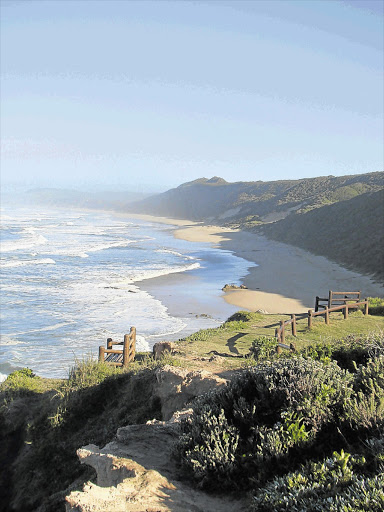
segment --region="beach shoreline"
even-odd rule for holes
[[[157,223],[168,224],[173,231],[173,237],[192,242],[207,243],[220,249],[229,251],[251,263],[248,273],[241,281],[248,289],[235,289],[220,293],[224,302],[237,308],[252,311],[260,310],[273,314],[284,314],[303,313],[314,307],[316,295],[327,296],[329,290],[342,291],[361,291],[363,297],[374,296],[384,296],[384,287],[369,277],[343,267],[322,256],[318,256],[298,247],[275,241],[255,233],[183,219],[176,219],[151,215],[126,213],[129,217]],[[154,293],[165,283],[155,278],[139,284],[141,288]],[[178,305],[163,295],[162,299],[173,314],[177,314]],[[228,282],[221,285],[231,284],[231,276],[228,276]]]

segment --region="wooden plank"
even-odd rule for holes
[[[106,357],[105,362],[112,363],[117,363],[121,364],[123,361],[123,354],[110,354]]]
[[[360,296],[361,292],[359,291],[357,292],[333,292],[333,295],[344,295],[346,296],[351,295],[355,295]]]

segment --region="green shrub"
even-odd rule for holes
[[[34,374],[32,370],[28,368],[23,368],[13,372],[9,374],[5,381],[0,384],[1,391],[5,392],[7,399],[11,397],[14,398],[19,397],[33,393],[40,392],[42,387],[41,383],[42,379]]]
[[[275,512],[286,511],[295,512],[308,511],[319,512],[323,511],[342,512],[365,511],[382,511],[384,507],[384,474],[370,475],[364,475],[365,458],[359,457],[354,457],[342,450],[340,453],[334,452],[332,456],[318,463],[309,462],[298,471],[274,479],[261,489],[257,493],[253,498],[251,510],[266,512]]]
[[[326,365],[310,359],[297,358],[279,361],[272,364],[261,364],[255,368],[246,370],[225,388],[198,398],[193,404],[193,416],[182,424],[183,434],[177,446],[177,453],[182,466],[201,486],[220,487],[224,480],[232,489],[249,487],[252,481],[263,482],[276,471],[276,464],[282,471],[298,462],[296,456],[289,457],[293,448],[296,454],[312,445],[326,424],[337,423],[339,415],[343,413],[343,402],[349,399],[352,393],[353,375],[339,368],[334,361]],[[220,438],[220,447],[207,442],[213,431],[225,433],[225,444]],[[215,463],[223,468],[223,460],[229,465],[218,472]]]
[[[384,316],[384,299],[379,297],[368,297],[369,305],[369,314],[372,315]],[[365,306],[362,306],[362,310],[363,308]]]
[[[250,348],[250,352],[256,360],[268,359],[274,356],[276,352],[277,341],[275,337],[262,336],[258,336],[252,343]]]
[[[235,331],[244,329],[248,327],[247,322],[243,320],[234,320],[232,321],[226,321],[223,325],[223,329],[227,330],[231,330]]]
[[[216,329],[217,328],[211,328],[199,330],[199,331],[190,335],[185,338],[184,338],[179,341],[187,341],[185,342],[192,341],[190,342],[197,341],[206,341],[208,340],[215,335],[216,335],[219,329],[223,329],[223,326],[221,326]]]
[[[365,366],[361,365],[358,369],[355,377],[354,384],[355,393],[353,397],[345,403],[346,416],[354,428],[360,427],[372,429],[379,429],[384,426],[384,356],[380,356],[370,361]]]
[[[356,365],[365,364],[370,359],[384,353],[384,332],[372,333],[363,336],[349,335],[343,339],[319,343],[306,347],[300,352],[303,357],[308,358],[312,358],[326,363],[334,359],[340,367],[353,372],[356,371]]]
[[[227,322],[239,321],[248,322],[255,319],[255,318],[259,318],[263,315],[258,314],[260,313],[255,313],[247,311],[239,311],[235,313],[232,316],[227,319]]]

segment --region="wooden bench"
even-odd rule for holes
[[[99,349],[99,362],[104,362],[116,366],[121,366],[126,367],[129,363],[133,361],[135,356],[136,342],[136,327],[131,327],[129,334],[125,334],[123,342],[119,342],[113,341],[111,337],[107,339],[107,348],[100,346]],[[113,345],[123,345],[123,350],[117,350],[113,349]]]
[[[355,307],[352,304],[360,302],[361,291],[353,292],[335,292],[330,290],[329,293],[328,298],[322,298],[316,295],[315,306],[315,312],[319,312],[319,308],[330,308],[347,304],[351,307]]]

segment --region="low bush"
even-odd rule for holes
[[[339,368],[333,361],[326,365],[316,361],[298,358],[279,361],[272,364],[261,364],[255,368],[245,371],[225,388],[201,397],[193,403],[193,416],[182,425],[183,433],[177,445],[177,453],[182,466],[202,487],[221,487],[224,483],[232,489],[249,487],[252,481],[264,482],[276,472],[277,465],[282,472],[295,465],[300,458],[300,453],[315,444],[323,429],[330,423],[338,424],[340,416],[343,412],[343,405],[352,395],[353,375]],[[221,437],[212,434],[221,431]],[[329,449],[331,444],[320,449]]]
[[[274,356],[276,352],[277,341],[275,337],[262,336],[258,336],[252,343],[250,350],[251,355],[257,360],[268,359]]]
[[[369,359],[376,357],[384,353],[384,332],[373,333],[363,336],[350,335],[340,340],[333,340],[326,342],[317,343],[304,348],[300,353],[303,357],[315,359],[326,363],[331,360],[335,360],[341,368],[354,372],[357,365],[366,364]]]
[[[367,474],[367,464],[364,457],[356,457],[342,451],[340,453],[334,452],[331,457],[316,463],[310,462],[306,464],[299,470],[281,477],[275,478],[264,487],[259,490],[252,500],[251,510],[259,512],[273,512],[288,511],[292,512],[311,511],[348,512],[361,511],[378,512],[384,510],[384,473],[381,472],[375,475]]]
[[[376,297],[368,297],[369,307],[369,315],[380,316],[384,316],[384,298]],[[360,309],[363,310],[365,306],[361,306]]]
[[[248,311],[238,311],[228,318],[227,322],[239,321],[248,322],[249,322],[256,319],[259,319],[263,316],[259,313],[255,313]]]
[[[186,474],[194,479],[200,487],[231,490],[248,489],[266,486],[265,496],[269,496],[273,485],[289,486],[292,479],[299,486],[284,498],[285,489],[276,493],[281,501],[278,505],[272,500],[269,506],[258,501],[255,510],[321,510],[328,498],[332,498],[332,510],[353,510],[353,503],[361,504],[366,492],[368,497],[373,496],[377,480],[375,472],[384,470],[384,440],[379,447],[380,454],[375,458],[369,455],[374,450],[361,440],[368,436],[382,436],[384,429],[384,355],[378,354],[364,364],[354,366],[353,373],[343,369],[326,355],[326,363],[308,358],[298,357],[263,363],[245,371],[229,383],[227,387],[200,397],[192,403],[193,413],[182,425],[182,435],[176,447],[176,454]],[[369,481],[363,475],[341,474],[338,465],[344,457],[340,450],[348,450],[356,455],[365,454],[371,469],[375,466]],[[309,468],[315,473],[322,468],[325,472],[317,489],[316,478],[311,478]],[[345,483],[348,488],[344,497],[346,501],[339,501],[338,488]],[[307,472],[303,477],[297,468],[308,461]],[[328,464],[315,462],[323,457],[334,461]],[[303,499],[301,490],[308,487],[308,496]],[[268,487],[269,479],[276,483]],[[351,458],[355,468],[357,459]],[[341,454],[332,456],[334,450]],[[286,474],[294,472],[295,478]],[[378,497],[383,489],[379,486]]]

